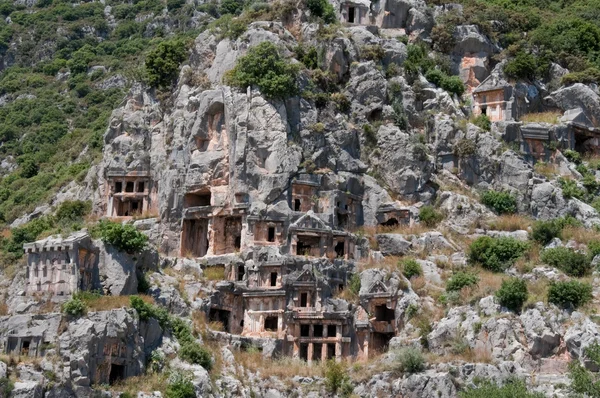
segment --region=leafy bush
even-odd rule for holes
[[[410,279],[415,276],[418,276],[422,275],[422,268],[418,262],[414,259],[406,259],[401,261],[399,265],[403,266],[402,267],[402,272],[406,278]]]
[[[496,293],[496,297],[498,298],[500,304],[505,307],[516,312],[520,311],[524,303],[528,297],[528,291],[526,281],[518,278],[512,278],[507,280],[503,280],[501,287]]]
[[[487,115],[485,114],[480,114],[480,115],[474,118],[473,120],[473,124],[474,124],[481,129],[486,131],[490,131],[491,129],[491,121]]]
[[[507,76],[515,78],[534,78],[537,67],[535,58],[530,54],[520,52],[511,60],[506,63],[504,67],[504,71]]]
[[[87,201],[77,201],[65,201],[61,203],[55,214],[58,221],[75,221],[80,219],[87,214],[88,214],[91,209],[91,202]]]
[[[194,341],[187,341],[182,344],[179,353],[179,357],[183,360],[193,364],[197,364],[200,365],[208,371],[210,371],[212,367],[212,359],[209,351],[196,342]]]
[[[437,69],[429,69],[425,74],[426,79],[437,86],[442,88],[450,93],[460,96],[464,93],[465,87],[461,79],[457,76],[449,76],[441,70]]]
[[[262,42],[262,43],[250,49],[246,55],[238,59],[236,66],[231,70],[227,72],[225,78],[228,83],[239,88],[245,89],[249,86],[256,85],[265,96],[272,98],[283,98],[297,94],[297,87],[296,80],[298,71],[298,67],[289,63],[280,56],[276,46],[270,42]]]
[[[350,379],[347,374],[347,370],[343,363],[338,362],[334,359],[329,359],[325,364],[324,374],[325,380],[325,388],[332,394],[337,394],[342,397],[351,395],[352,390],[352,386],[350,383]]]
[[[578,277],[586,275],[591,269],[590,259],[583,253],[578,252],[570,248],[564,247],[557,247],[543,250],[540,257],[543,262],[549,265],[560,269],[568,275]]]
[[[572,307],[576,308],[586,303],[592,299],[592,287],[590,284],[584,283],[574,280],[570,281],[560,282],[552,282],[549,287],[548,292],[548,301],[562,307]]]
[[[482,194],[481,198],[481,202],[488,207],[494,210],[498,214],[507,214],[516,212],[517,208],[516,198],[508,192],[501,192],[492,190],[488,190]]]
[[[64,313],[72,316],[77,317],[85,313],[86,309],[86,306],[84,302],[78,298],[72,298],[66,302],[62,305],[62,309]]]
[[[307,0],[307,7],[311,13],[311,15],[322,18],[324,22],[330,24],[336,22],[337,18],[333,6],[329,1],[325,0]]]
[[[193,383],[189,379],[178,373],[171,376],[165,394],[166,398],[195,398],[196,396],[195,389]]]
[[[544,245],[548,244],[553,239],[557,237],[560,238],[563,229],[567,226],[572,226],[577,227],[582,224],[574,218],[569,216],[552,220],[540,220],[535,222],[532,227],[531,238],[532,239]]]
[[[562,76],[560,84],[565,86],[577,83],[589,84],[594,83],[600,83],[600,70],[597,68],[589,68],[581,72],[572,72]]]
[[[0,377],[0,397],[10,397],[12,392],[14,388],[14,384],[13,383],[10,379],[6,377],[2,377],[1,379]]]
[[[179,65],[187,58],[187,53],[185,45],[181,40],[163,41],[155,49],[150,52],[146,58],[145,65],[147,72],[148,82],[151,86],[158,87],[165,87],[171,85],[177,77],[179,69]]]
[[[431,206],[427,205],[422,207],[419,212],[419,220],[429,227],[435,227],[438,223],[442,221],[444,217],[441,213],[437,211]]]
[[[569,378],[571,379],[571,383],[570,387],[573,392],[594,398],[600,397],[600,378],[598,372],[592,372],[585,367],[579,360],[575,359],[569,365]],[[600,367],[600,344],[595,341],[584,349],[584,356],[583,360],[590,362],[596,367]]]
[[[97,230],[102,240],[106,243],[115,246],[118,250],[127,252],[128,253],[135,253],[141,251],[145,246],[148,240],[147,236],[140,232],[132,225],[125,225],[118,223],[102,220],[96,227]]]
[[[222,1],[221,1],[219,10],[222,15],[229,14],[235,15],[239,15],[242,11],[243,10],[244,2],[240,0],[224,0]]]
[[[395,356],[396,370],[406,373],[416,373],[422,371],[425,367],[425,360],[420,350],[413,347],[406,347],[408,348],[403,348],[395,352]]]
[[[450,292],[453,291],[458,291],[467,286],[472,286],[476,285],[479,281],[479,277],[475,274],[470,272],[458,271],[449,278],[446,283],[446,290]]]
[[[148,320],[149,318],[153,318],[157,320],[163,329],[170,327],[171,321],[168,313],[166,309],[146,303],[138,296],[132,295],[134,296],[130,296],[130,301],[131,307],[136,310],[141,320]]]
[[[469,261],[474,264],[478,264],[487,269],[494,272],[501,272],[512,265],[528,248],[528,244],[510,237],[502,237],[494,238],[487,236],[483,236],[476,239],[470,246]]]
[[[568,149],[563,151],[563,155],[564,155],[566,159],[573,163],[577,164],[581,164],[582,160],[581,154],[578,151]]]
[[[489,381],[486,381],[482,384],[476,387],[466,389],[458,394],[460,398],[540,398],[544,398],[543,393],[529,392],[523,380],[511,380],[509,379],[505,385],[499,386]]]
[[[358,295],[360,291],[361,287],[361,279],[359,274],[353,274],[350,279],[348,285],[350,290],[353,294]]]
[[[575,198],[583,200],[585,196],[585,191],[579,188],[576,181],[574,180],[563,178],[559,178],[558,180],[562,190],[563,197],[566,199]]]

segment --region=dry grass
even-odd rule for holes
[[[457,353],[447,353],[444,355],[439,355],[431,353],[426,354],[426,358],[428,363],[447,363],[457,361],[465,361],[471,363],[485,363],[489,364],[493,362],[492,353],[488,350],[481,348],[472,349],[468,348],[463,351],[465,352]]]
[[[558,175],[558,169],[556,165],[552,163],[548,163],[540,161],[541,162],[536,162],[534,166],[534,171],[539,174],[547,178],[547,179],[551,179]]]
[[[100,297],[85,300],[89,312],[90,311],[104,311],[119,308],[130,308],[130,296],[98,296]],[[145,295],[138,295],[145,302],[149,304],[155,304],[154,300],[151,296]]]
[[[539,112],[537,113],[531,113],[524,115],[519,120],[526,123],[543,123],[556,124],[560,123],[558,119],[563,115],[558,112]]]
[[[463,288],[460,292],[460,299],[461,303],[473,303],[496,292],[501,287],[502,280],[506,278],[506,274],[495,273],[479,268],[477,272],[479,279],[478,285]]]
[[[524,255],[515,262],[515,266],[520,273],[522,274],[530,272],[532,269],[541,263],[540,256],[540,251],[543,249],[539,243],[530,243],[529,249],[524,254]]]
[[[150,373],[138,376],[130,377],[124,380],[121,380],[111,386],[111,390],[129,394],[129,396],[137,396],[138,392],[145,392],[150,393],[156,391],[160,391],[164,396],[168,380],[168,376],[167,372],[163,372],[159,373]]]
[[[248,350],[246,351],[235,351],[234,355],[237,364],[254,373],[259,372],[262,379],[268,379],[271,377],[276,377],[282,380],[291,379],[296,376],[309,377],[322,376],[323,372],[322,367],[319,363],[314,363],[310,365],[305,361],[288,357],[283,357],[278,359],[264,358],[261,352],[257,350]]]
[[[9,367],[15,367],[20,364],[27,364],[33,366],[35,370],[41,371],[41,364],[42,358],[38,357],[34,357],[24,356],[12,354],[0,354],[0,361],[5,363]]]
[[[498,217],[489,224],[490,229],[502,231],[508,231],[527,230],[531,226],[533,221],[528,217],[523,216],[515,214],[510,215],[503,215]]]
[[[0,302],[0,316],[3,316],[8,315],[8,306],[5,301],[4,299],[3,302]]]
[[[578,227],[566,226],[562,231],[561,235],[563,240],[573,240],[581,244],[588,244],[591,242],[600,241],[600,233],[594,229],[590,228]]]
[[[223,266],[209,266],[203,269],[203,275],[206,280],[212,281],[216,281],[225,280],[226,278],[225,271],[225,267]]]
[[[530,308],[534,306],[538,302],[542,302],[547,304],[547,293],[548,289],[549,281],[545,279],[539,279],[538,281],[527,283],[528,293],[528,298],[524,305],[524,308]]]
[[[159,216],[157,211],[151,211],[147,210],[143,212],[138,214],[136,214],[131,218],[135,221],[136,220],[140,220],[152,218],[158,218],[158,216]]]

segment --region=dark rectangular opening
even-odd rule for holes
[[[334,248],[337,257],[344,257],[345,253],[345,244],[342,240],[341,242],[337,242],[337,243]]]
[[[111,366],[109,376],[109,384],[111,385],[117,382],[117,381],[125,379],[125,366],[123,365],[111,364]]]
[[[211,206],[211,192],[210,192],[194,193],[189,193],[184,196],[184,207],[188,208],[189,207],[196,207]]]
[[[141,202],[139,201],[134,201],[131,201],[131,215],[139,213],[141,210]]]
[[[244,265],[240,265],[238,266],[237,279],[239,281],[243,281],[245,273],[245,267]]]
[[[323,337],[323,325],[319,324],[315,324],[313,327],[313,336],[316,337]]]
[[[306,361],[308,361],[308,343],[301,343],[300,346],[300,359]]]
[[[391,322],[391,321],[395,320],[395,311],[392,309],[386,308],[388,307],[384,304],[380,305],[375,306],[375,313],[376,321],[384,321]]]
[[[327,325],[327,336],[330,337],[336,337],[337,333],[337,329],[336,325]]]
[[[270,242],[274,242],[275,240],[275,227],[268,227],[268,241]]]
[[[320,343],[314,343],[313,346],[313,351],[312,360],[315,361],[320,361],[322,357],[322,351],[323,345]]]
[[[294,202],[294,211],[300,211],[301,207],[301,200],[299,199],[295,199]]]
[[[277,284],[277,279],[278,273],[276,272],[271,272],[270,275],[270,285],[271,287],[275,287]]]
[[[308,293],[301,293],[300,300],[300,307],[308,307]]]
[[[384,222],[380,223],[381,226],[392,227],[397,226],[399,223],[397,219],[392,217],[393,218],[390,218]]]
[[[278,329],[278,317],[274,316],[269,316],[265,318],[264,325],[264,329],[267,331],[277,331]]]
[[[122,192],[122,182],[118,181],[119,182],[115,182],[115,192],[118,193]]]
[[[337,215],[338,227],[344,229],[348,227],[348,216],[347,214],[343,214],[338,212]]]
[[[335,344],[331,343],[330,343],[328,344],[327,345],[327,359],[331,359],[335,358]]]
[[[25,356],[29,356],[30,345],[30,341],[26,340],[24,341],[22,341],[21,350],[21,355]]]
[[[139,181],[141,182],[138,182],[137,192],[139,193],[143,193],[145,190],[145,183],[143,181]]]
[[[350,23],[354,23],[355,21],[355,7],[349,7],[348,10],[348,22]]]
[[[126,189],[125,187],[126,192],[134,192],[134,182],[132,181],[127,181],[126,184]]]
[[[372,336],[372,349],[378,352],[383,352],[387,350],[390,341],[393,336],[393,333],[382,333],[374,332]]]
[[[300,333],[301,337],[309,337],[309,335],[310,325],[300,325]]]
[[[230,311],[212,308],[209,312],[209,321],[212,322],[219,322],[223,325],[223,329],[225,332],[229,332],[229,325]]]

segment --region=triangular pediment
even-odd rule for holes
[[[314,282],[316,279],[311,270],[304,270],[298,277],[296,280],[296,282]]]
[[[319,229],[328,230],[332,229],[328,227],[323,220],[318,217],[312,211],[308,211],[305,215],[302,216],[290,226],[294,228],[305,229]]]
[[[370,294],[377,293],[386,293],[389,291],[388,290],[384,283],[380,281],[376,281],[378,282],[373,283],[370,288],[369,291]]]

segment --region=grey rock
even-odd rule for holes
[[[379,249],[384,256],[392,255],[393,256],[406,255],[411,249],[412,243],[404,238],[404,236],[399,234],[377,234],[375,237],[379,246]]]
[[[43,390],[42,385],[34,381],[26,381],[24,382],[18,382],[14,383],[14,387],[10,396],[14,398],[43,398]]]

